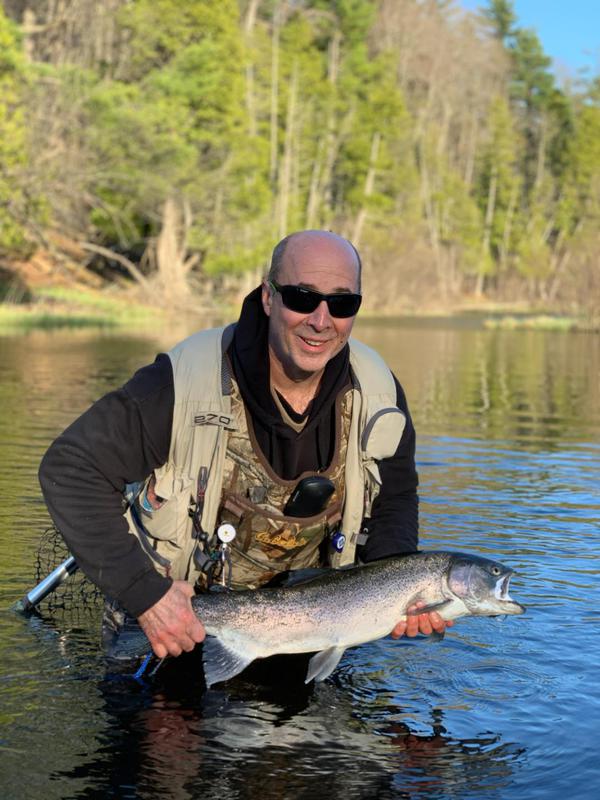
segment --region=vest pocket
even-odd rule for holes
[[[149,479],[145,483],[128,512],[130,528],[137,537],[148,556],[153,560],[158,571],[177,579],[185,579],[189,568],[190,553],[194,543],[191,537],[192,522],[189,514],[192,482],[181,477],[176,481],[168,481],[164,479],[156,483],[155,492],[161,500],[158,504],[144,498]],[[153,500],[153,492],[149,496]]]
[[[329,530],[341,520],[341,505],[339,501],[334,502],[322,512],[313,516],[303,518],[287,516],[252,503],[244,498],[234,495],[227,495],[224,499],[220,517],[221,521],[233,523],[237,534],[232,544],[232,584],[235,588],[260,586],[267,582],[276,574],[286,570],[317,566],[321,563],[321,546]]]
[[[392,456],[396,452],[406,425],[406,418],[403,412],[396,407],[381,409],[371,416],[365,426],[361,439],[361,450],[370,458],[377,460]]]

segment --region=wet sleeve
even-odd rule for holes
[[[395,454],[378,462],[382,483],[379,495],[374,502],[370,518],[363,521],[363,528],[369,534],[365,544],[358,548],[358,558],[364,562],[371,561],[393,555],[416,552],[418,543],[418,477],[415,461],[415,432],[404,392],[395,376],[398,408],[406,415],[406,424],[402,437]]]
[[[123,492],[126,483],[143,480],[168,458],[174,402],[174,389],[171,363],[169,357],[161,353],[154,363],[139,370],[127,384],[97,401],[54,441],[43,458],[39,473],[40,483],[49,512],[81,569],[106,595],[120,602],[131,615],[138,616],[160,599],[171,585],[171,580],[158,574],[136,538],[130,534],[124,517]]]

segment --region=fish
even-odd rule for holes
[[[206,629],[202,658],[207,687],[233,678],[255,660],[279,654],[315,653],[309,660],[305,683],[324,680],[336,669],[346,649],[387,636],[397,623],[409,615],[435,611],[446,621],[466,616],[494,616],[523,614],[526,609],[508,594],[513,570],[498,562],[472,554],[444,551],[422,551],[417,553],[393,557],[349,568],[323,570],[318,576],[288,582],[279,587],[199,594],[192,599],[192,607]],[[149,653],[149,643],[138,624],[119,635],[109,656],[116,659],[140,658]],[[410,612],[410,607],[420,602],[426,605]]]

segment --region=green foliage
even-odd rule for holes
[[[483,17],[487,22],[494,37],[503,42],[510,38],[513,34],[513,29],[516,22],[516,17],[512,0],[489,0],[489,6],[482,10]]]
[[[516,135],[514,122],[506,97],[498,96],[492,101],[489,117],[489,139],[482,153],[479,168],[478,195],[477,199],[482,219],[491,212],[488,255],[496,262],[505,259],[514,239],[514,232],[511,228],[511,220],[521,189],[521,181],[519,170],[518,138]]]
[[[26,239],[22,218],[22,210],[26,200],[19,178],[27,159],[27,143],[24,101],[24,92],[26,81],[26,70],[17,33],[13,25],[9,22],[0,6],[0,251],[19,251],[25,247]]]
[[[14,253],[25,241],[24,220],[38,220],[44,200],[53,211],[55,226],[138,257],[160,232],[166,197],[190,211],[185,241],[202,274],[239,275],[262,268],[278,236],[311,224],[358,236],[390,270],[411,269],[396,252],[401,231],[410,231],[411,246],[445,295],[450,287],[479,291],[515,285],[555,296],[565,275],[577,283],[576,264],[590,262],[600,215],[600,79],[581,97],[558,87],[536,32],[519,27],[512,0],[489,0],[476,22],[457,23],[450,2],[396,4],[362,0],[308,0],[259,2],[254,20],[247,20],[248,2],[201,0],[124,0],[114,20],[116,56],[83,70],[86,58],[70,60],[72,41],[55,63],[25,63],[16,30],[0,12],[0,247]],[[36,145],[30,149],[30,131],[38,131]]]

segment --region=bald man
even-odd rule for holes
[[[123,387],[105,396],[73,423],[50,447],[40,466],[40,480],[49,511],[82,570],[106,595],[113,619],[137,618],[159,658],[192,650],[205,637],[204,627],[191,608],[193,594],[220,585],[232,590],[262,587],[288,571],[323,566],[337,567],[416,551],[418,540],[418,504],[414,430],[402,387],[377,353],[349,336],[361,304],[361,261],[352,243],[330,231],[310,230],[290,234],[275,247],[267,279],[246,297],[237,324],[196,333],[139,371]],[[399,621],[391,635],[443,632],[446,623],[434,612]]]

